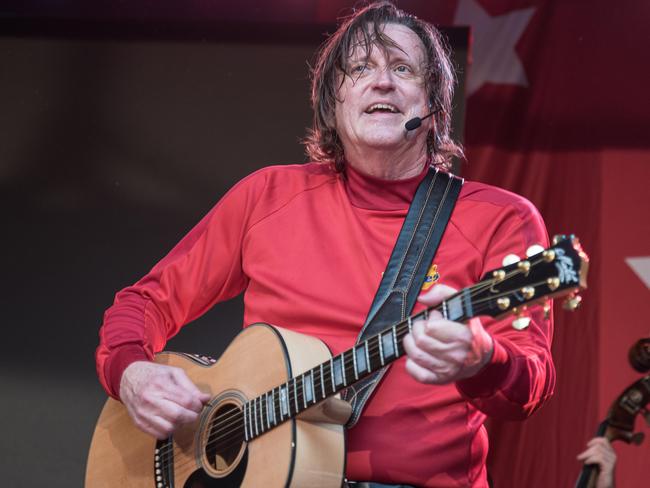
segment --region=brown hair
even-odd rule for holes
[[[344,166],[343,148],[335,128],[335,108],[338,92],[343,81],[338,82],[340,73],[349,76],[348,63],[350,53],[360,45],[368,58],[374,45],[385,50],[389,47],[398,47],[395,42],[382,32],[383,26],[389,23],[402,25],[412,30],[424,44],[425,64],[422,68],[429,104],[436,113],[435,134],[432,129],[427,136],[427,148],[432,163],[449,169],[452,156],[463,158],[462,148],[450,138],[451,108],[455,78],[448,51],[439,31],[432,25],[399,9],[389,1],[373,2],[343,19],[338,29],[319,49],[312,73],[312,85],[311,100],[313,112],[313,124],[304,140],[307,155],[312,161],[333,162],[337,171],[342,171]]]

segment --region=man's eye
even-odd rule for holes
[[[362,65],[357,65],[353,66],[351,71],[354,73],[358,74],[362,73],[367,69],[367,65],[365,64],[360,64]]]
[[[411,70],[408,66],[404,65],[399,65],[394,69],[399,73],[410,73],[411,71]]]

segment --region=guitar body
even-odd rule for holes
[[[109,398],[103,409],[92,439],[86,473],[86,487],[93,488],[125,487],[140,488],[172,487],[176,488],[283,487],[341,487],[345,465],[344,426],[323,419],[294,417],[248,442],[244,441],[244,424],[232,420],[245,402],[287,381],[293,376],[329,359],[331,355],[326,345],[318,339],[264,324],[255,324],[243,330],[214,365],[188,355],[173,353],[162,353],[155,358],[157,363],[183,368],[200,390],[211,393],[212,399],[197,422],[180,428],[169,440],[160,441],[136,428],[122,403]],[[212,435],[226,421],[232,422],[224,432],[232,436]]]

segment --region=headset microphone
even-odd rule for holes
[[[439,109],[431,112],[425,116],[421,118],[420,117],[416,117],[411,119],[405,123],[405,128],[407,132],[410,131],[414,130],[420,127],[422,123],[422,121],[430,117],[439,111]]]

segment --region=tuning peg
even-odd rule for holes
[[[503,259],[502,264],[503,266],[507,266],[515,263],[519,261],[520,261],[520,257],[515,254],[507,254]]]
[[[534,287],[528,286],[521,288],[522,295],[523,295],[525,299],[530,299],[535,295],[535,291]]]
[[[526,317],[522,316],[514,320],[512,323],[513,328],[517,330],[523,330],[527,328],[530,324],[531,320],[530,317]]]
[[[495,281],[499,282],[504,280],[506,275],[505,271],[503,270],[495,270],[492,275]]]
[[[564,240],[568,237],[566,235],[562,234],[555,234],[552,240],[553,245],[556,245],[563,240]]]
[[[563,303],[563,307],[565,310],[572,311],[576,310],[580,305],[582,300],[582,297],[574,294],[575,295],[570,295]]]
[[[554,250],[544,250],[542,254],[543,259],[547,262],[551,262],[555,260],[556,254]]]
[[[517,266],[519,270],[525,273],[526,274],[529,272],[531,265],[530,261],[524,260],[519,262],[518,262]]]
[[[510,305],[510,299],[507,297],[502,297],[497,299],[497,304],[499,308],[499,309],[504,311],[507,310]]]
[[[547,279],[546,283],[549,289],[552,291],[556,290],[560,285],[560,282],[559,277],[551,277]]]
[[[538,244],[535,244],[531,246],[526,250],[526,256],[530,258],[531,257],[544,251],[544,247]]]

